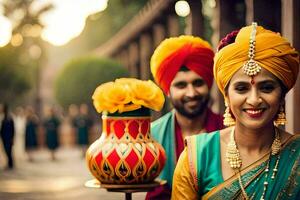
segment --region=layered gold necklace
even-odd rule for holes
[[[230,166],[234,171],[238,173],[239,183],[244,199],[248,200],[249,198],[247,194],[243,185],[240,170],[241,172],[242,164],[242,160],[238,149],[234,138],[234,133],[235,128],[233,127],[230,134],[230,140],[228,144],[227,143],[226,155],[226,159]],[[273,175],[272,173],[271,179],[275,179],[276,174],[278,170],[278,166],[280,158],[279,151],[280,153],[281,145],[280,136],[278,131],[276,127],[275,130],[275,135],[271,148],[271,150],[267,165],[265,169],[265,178],[263,191],[262,195],[260,199],[264,200],[266,192],[268,185],[269,184],[267,180],[270,169],[269,170],[270,164],[271,155],[278,155],[276,161],[276,163],[273,170]]]

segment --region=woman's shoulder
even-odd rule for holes
[[[202,141],[204,142],[208,142],[212,140],[216,140],[219,139],[220,131],[221,130],[216,130],[218,131],[214,131],[209,133],[201,133],[196,135],[188,136],[187,135],[186,140],[196,140],[198,142]]]
[[[217,145],[218,146],[220,138],[220,131],[218,130],[213,132],[207,133],[202,133],[197,135],[189,136],[185,138],[185,145],[186,145],[188,149],[196,149],[200,150],[201,149],[203,150],[209,148],[216,148],[213,146]]]
[[[291,134],[285,131],[280,129],[281,143],[281,151],[284,157],[284,155],[286,155],[290,158],[295,158],[299,157],[300,153],[300,134]]]
[[[287,133],[286,135],[285,133],[283,140],[282,138],[283,142],[283,146],[288,146],[299,147],[300,149],[300,134],[291,134]]]

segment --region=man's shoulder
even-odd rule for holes
[[[214,111],[210,109],[208,109],[208,113],[210,116],[212,118],[216,120],[223,121],[223,115],[216,113]]]
[[[173,112],[171,111],[161,117],[151,123],[151,133],[154,138],[159,141],[163,140],[163,138],[167,135],[172,132],[173,128],[172,127],[174,123],[172,123],[173,116],[172,118]]]
[[[208,109],[206,125],[208,127],[206,127],[209,132],[211,132],[217,130],[222,129],[224,128],[223,121],[223,116],[219,114],[217,114],[210,109]]]
[[[172,116],[173,112],[171,111],[169,111],[169,112],[165,114],[161,117],[152,122],[151,125],[152,128],[158,126],[159,126],[167,122]]]

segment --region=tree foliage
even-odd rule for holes
[[[93,93],[97,86],[105,82],[112,81],[117,78],[124,77],[128,77],[128,71],[124,67],[117,63],[111,60],[93,57],[84,57],[80,58],[74,59],[65,64],[58,76],[55,83],[55,95],[58,102],[65,108],[71,104],[77,104],[86,103],[91,104],[92,100],[91,99]]]
[[[38,26],[43,27],[43,25],[40,20],[40,16],[53,8],[53,5],[50,3],[40,7],[39,9],[32,9],[33,5],[38,1],[36,0],[15,0],[13,1],[5,0],[0,3],[2,4],[4,15],[6,16],[12,20],[14,25],[13,30],[14,35],[16,33],[27,32],[33,27],[28,27],[28,25],[34,25]]]
[[[23,42],[16,46],[9,44],[4,47],[0,48],[0,91],[1,101],[5,101],[11,104],[19,103],[24,104],[24,100],[34,94],[29,94],[31,90],[37,93],[38,77],[38,71],[41,66],[41,62],[44,57],[44,51],[41,39],[39,36],[43,26],[40,20],[42,14],[52,9],[52,5],[48,4],[33,11],[30,7],[38,0],[15,0],[13,1],[5,0],[0,2],[1,7],[5,16],[8,17],[13,25],[12,35],[21,35]],[[32,54],[31,47],[39,48],[41,52],[35,53],[35,55]]]
[[[9,46],[5,46],[7,47],[0,48],[0,96],[2,102],[8,102],[12,104],[18,101],[31,87],[31,83],[29,78],[28,80],[28,70],[25,69],[29,66],[23,65],[18,59],[19,52],[16,51],[18,50]]]

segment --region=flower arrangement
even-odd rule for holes
[[[96,88],[92,97],[94,105],[98,113],[104,112],[113,113],[117,112],[120,113],[137,110],[144,107],[157,111],[161,110],[165,100],[163,93],[159,87],[155,83],[150,80],[146,81],[140,80],[133,78],[121,78],[116,80],[113,82],[109,82],[102,84]]]

